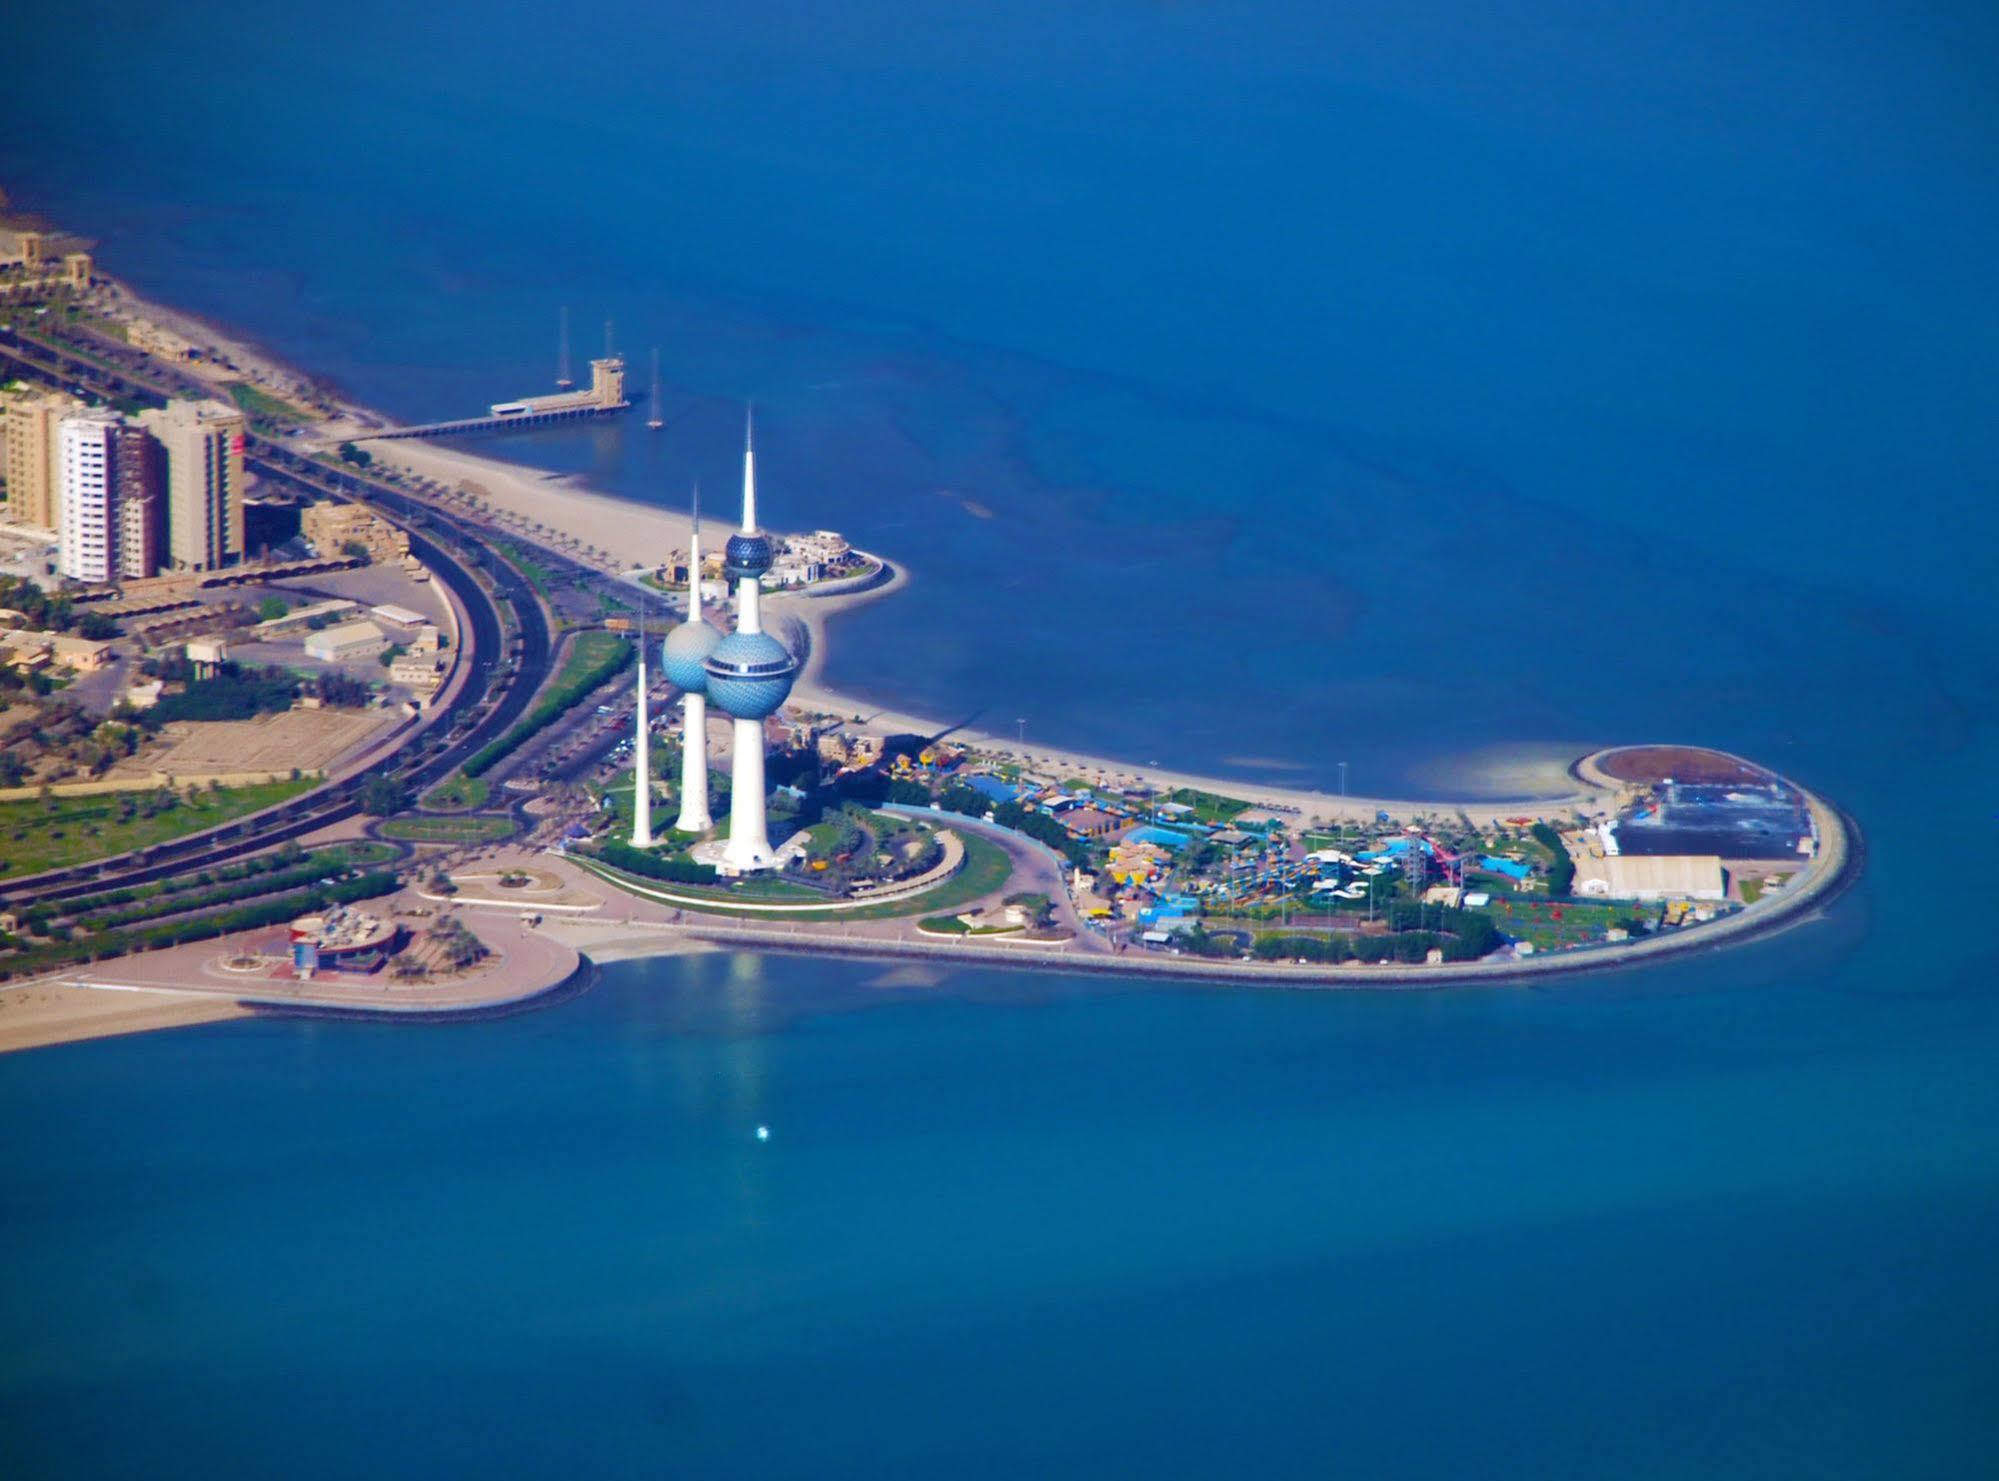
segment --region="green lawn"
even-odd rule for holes
[[[66,316],[70,322],[103,337],[129,344],[129,332],[126,326],[113,320],[89,312],[72,304],[66,311]]]
[[[577,634],[561,667],[529,712],[504,736],[486,746],[467,761],[462,769],[467,776],[480,776],[552,722],[630,662],[635,650],[631,642],[619,635],[599,630]]]
[[[297,424],[314,420],[312,414],[283,399],[244,382],[229,382],[225,388],[238,407],[249,416],[275,422]]]
[[[1792,876],[1787,874],[1778,876],[1773,880],[1758,878],[1741,879],[1739,889],[1744,904],[1754,904],[1773,884],[1782,885],[1787,883]]]
[[[382,837],[403,842],[442,843],[494,842],[511,836],[516,829],[512,818],[491,814],[477,814],[457,817],[400,817],[386,820],[378,826]]]
[[[957,832],[966,849],[966,859],[959,872],[935,888],[901,900],[848,910],[829,909],[789,912],[774,918],[790,921],[855,921],[901,917],[921,911],[952,912],[1004,886],[1011,873],[1011,861],[1002,848],[965,830]],[[713,904],[691,904],[687,908],[708,913],[740,916],[761,914],[729,909],[730,891],[640,878],[589,860],[584,866],[619,883],[629,883],[687,896],[714,900]],[[817,893],[778,879],[764,882],[808,895]],[[738,899],[787,899],[792,897],[773,893],[759,897],[746,891],[734,895]]]
[[[1168,800],[1194,808],[1196,818],[1204,824],[1225,825],[1251,806],[1247,801],[1189,788],[1182,788],[1173,792]]]
[[[509,541],[495,541],[494,546],[521,574],[544,600],[549,599],[551,583],[555,580],[554,574],[530,552],[519,545]]]
[[[982,936],[1017,933],[1025,928],[1018,926],[969,926],[956,915],[941,915],[923,919],[918,923],[920,929],[933,933],[963,936]]]
[[[490,785],[484,778],[471,778],[456,774],[422,797],[420,805],[430,809],[455,812],[469,811],[483,805],[489,796]]]
[[[317,777],[247,786],[176,795],[176,805],[149,818],[144,813],[157,794],[140,792],[30,800],[0,804],[0,876],[19,877],[146,848],[250,814],[319,786]],[[120,813],[127,804],[134,806],[132,816],[121,821]]]
[[[1506,936],[1531,942],[1538,951],[1590,941],[1601,941],[1607,928],[1635,915],[1647,919],[1657,912],[1648,906],[1627,902],[1597,903],[1565,899],[1515,897],[1510,899],[1497,899],[1480,913],[1487,914]]]

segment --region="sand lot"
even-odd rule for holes
[[[383,711],[316,710],[296,709],[251,720],[168,724],[161,733],[163,745],[116,767],[113,774],[160,773],[177,778],[270,772],[284,775],[295,767],[307,772],[324,771],[338,758],[361,745],[395,717]]]

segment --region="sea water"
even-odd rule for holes
[[[1960,1474],[1992,1465],[1995,951],[1971,901],[1994,843],[1994,538],[1993,23],[1975,6],[1913,20],[1885,4],[1698,6],[1617,18],[1550,1],[1504,18],[1475,6],[797,4],[585,7],[561,23],[511,4],[299,13],[227,4],[28,15],[0,107],[0,183],[71,227],[144,292],[231,324],[397,417],[453,416],[552,382],[557,309],[572,306],[579,361],[608,317],[624,350],[662,346],[669,415],[479,444],[647,500],[732,486],[743,399],[757,400],[765,511],[777,526],[831,526],[909,566],[909,590],[835,624],[831,678],[882,702],[1144,760],[1325,788],[1467,796],[1603,740],[1693,740],[1754,755],[1839,801],[1866,835],[1867,877],[1820,920],[1755,947],[1546,988],[1395,996],[1129,990],[962,971],[923,987],[874,968],[730,956],[617,967],[585,998],[538,1015],[447,1031],[248,1023],[0,1060],[7,1122],[0,1446],[38,1471],[352,1469],[780,1474],[1083,1473]]]

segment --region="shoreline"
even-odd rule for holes
[[[1791,890],[1766,897],[1727,919],[1622,946],[1444,966],[1314,966],[1192,958],[1147,951],[1127,954],[1039,949],[1028,943],[849,941],[716,919],[634,933],[593,953],[576,943],[580,961],[563,979],[502,1000],[433,1011],[238,1001],[198,989],[178,993],[169,985],[69,984],[51,976],[16,985],[62,997],[79,1011],[49,1015],[39,1032],[31,1022],[0,1029],[0,1051],[273,1011],[342,1017],[475,1017],[516,1010],[588,975],[599,962],[729,948],[1015,966],[1171,981],[1242,982],[1301,989],[1444,987],[1606,969],[1760,937],[1799,924],[1858,874],[1859,830],[1830,804],[1799,787],[1820,826],[1821,850]],[[1046,776],[1112,787],[1141,782],[1167,794],[1184,788],[1247,801],[1246,818],[1285,816],[1294,827],[1457,816],[1478,827],[1520,817],[1581,816],[1615,798],[1619,784],[1593,765],[1611,746],[1572,756],[1565,768],[1538,744],[1513,746],[1526,760],[1512,770],[1529,795],[1473,799],[1356,796],[1137,763],[1058,745],[1044,745],[891,707],[825,681],[833,620],[843,612],[897,594],[913,580],[907,564],[878,555],[882,576],[834,592],[772,592],[766,610],[798,654],[801,668],[788,708],[843,717],[869,733],[944,737]],[[639,569],[613,552],[684,550],[693,527],[690,513],[592,488],[581,474],[547,472],[497,455],[400,438],[370,446],[375,459],[465,498],[506,537],[560,551],[614,581],[636,584]],[[149,323],[211,345],[235,362],[228,380],[241,380],[334,407],[334,415],[307,425],[322,448],[395,422],[297,369],[247,336],[144,297],[108,275],[114,317]],[[66,995],[127,991],[157,995],[153,1010],[87,1008]],[[424,497],[448,519],[450,501]]]
[[[1858,880],[1864,858],[1863,838],[1852,819],[1816,794],[1803,792],[1820,827],[1822,849],[1794,887],[1767,896],[1727,918],[1632,942],[1577,951],[1538,953],[1526,959],[1423,965],[1330,966],[1204,958],[1148,952],[1117,955],[1058,949],[1037,950],[1030,944],[996,937],[982,944],[939,937],[921,943],[812,934],[811,925],[761,926],[724,917],[701,917],[675,925],[654,925],[657,937],[629,933],[602,957],[584,944],[575,947],[586,960],[605,962],[682,954],[692,950],[736,950],[907,963],[925,961],[944,967],[1001,965],[1012,968],[1187,985],[1248,985],[1287,991],[1417,991],[1499,985],[1655,964],[1696,953],[1749,944],[1808,924]],[[564,924],[569,933],[590,926],[631,928],[631,922],[582,919]]]
[[[0,1017],[0,1055],[92,1039],[256,1016],[441,1025],[481,1021],[567,1000],[588,990],[604,967],[618,962],[736,950],[953,968],[997,966],[1188,987],[1247,986],[1285,991],[1346,992],[1424,991],[1515,984],[1661,963],[1692,954],[1747,944],[1808,924],[1858,880],[1864,858],[1864,839],[1853,820],[1824,799],[1801,788],[1820,830],[1821,849],[1791,888],[1769,895],[1724,919],[1625,944],[1501,961],[1334,966],[1218,959],[1142,951],[1114,954],[1082,946],[1080,936],[1052,948],[999,936],[988,940],[835,935],[810,923],[759,923],[693,912],[670,920],[640,920],[627,897],[623,917],[589,912],[548,922],[540,933],[574,958],[552,979],[485,997],[397,1004],[171,986],[164,983],[81,981],[75,972],[32,979],[0,990],[0,1014],[20,1003],[30,1011],[22,1022]],[[465,900],[465,909],[516,913],[520,902]],[[1600,751],[1578,758],[1575,766],[1586,769]],[[596,932],[614,933],[600,942],[587,939]]]
[[[1186,788],[1242,798],[1256,810],[1331,821],[1368,822],[1382,810],[1418,816],[1462,813],[1478,824],[1528,811],[1566,813],[1596,800],[1587,786],[1562,792],[1555,780],[1564,765],[1551,753],[1540,757],[1550,790],[1483,798],[1362,796],[1170,767],[1156,767],[1059,744],[1026,743],[1005,734],[904,709],[825,681],[832,623],[842,612],[895,595],[915,579],[907,561],[870,552],[894,573],[891,580],[861,590],[827,594],[772,593],[765,609],[803,640],[801,671],[789,703],[797,708],[863,719],[862,728],[874,734],[910,733],[951,738],[1023,763],[1096,782],[1152,780],[1167,790]],[[691,512],[592,488],[581,474],[549,472],[495,455],[413,438],[370,444],[374,457],[424,479],[464,490],[518,526],[517,537],[534,543],[537,531],[561,531],[596,552],[685,549],[692,526]],[[308,387],[339,410],[337,416],[311,425],[315,441],[334,442],[397,422],[394,418],[346,396],[235,329],[148,299],[114,276],[104,274],[126,311],[182,333],[198,329],[229,356],[252,382],[282,388]],[[631,563],[571,556],[604,571],[607,579],[626,579]]]

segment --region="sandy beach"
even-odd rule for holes
[[[1371,821],[1382,811],[1399,820],[1464,815],[1479,825],[1510,816],[1561,816],[1600,809],[1608,794],[1565,773],[1566,764],[1585,747],[1513,748],[1505,755],[1466,758],[1466,769],[1505,798],[1454,799],[1450,778],[1440,778],[1436,797],[1416,799],[1348,795],[1176,769],[1170,756],[1118,759],[1036,741],[1021,747],[1015,738],[881,705],[823,682],[833,618],[857,605],[892,598],[908,583],[908,569],[889,551],[890,580],[862,592],[822,596],[774,593],[766,601],[769,625],[792,642],[804,661],[791,703],[796,710],[860,718],[872,733],[939,735],[1020,761],[1040,774],[1112,786],[1141,781],[1170,790],[1184,787],[1232,796],[1300,821]],[[637,570],[687,546],[691,514],[594,490],[579,475],[551,473],[484,454],[412,439],[368,443],[376,459],[474,501],[480,511],[528,541],[543,541],[604,571],[608,579],[633,578]],[[280,389],[316,386],[313,380],[246,339],[169,308],[148,302],[119,285],[117,309],[219,347],[255,382]],[[341,400],[339,414],[316,428],[320,440],[335,442],[394,424],[392,419],[359,404]],[[726,517],[712,522],[713,538],[721,538],[732,525]]]
[[[1257,807],[1310,820],[1370,822],[1380,810],[1399,818],[1464,814],[1479,824],[1517,815],[1561,815],[1602,806],[1605,794],[1566,775],[1567,753],[1559,765],[1513,763],[1505,769],[1509,779],[1526,783],[1517,798],[1462,801],[1351,796],[1208,775],[1032,742],[1022,749],[1013,737],[878,705],[865,696],[835,688],[822,681],[834,618],[859,605],[892,598],[909,582],[906,569],[890,555],[891,579],[866,591],[825,596],[777,593],[766,598],[767,625],[784,634],[804,658],[791,706],[804,711],[862,718],[863,728],[876,734],[949,734],[954,741],[1015,757],[1038,771],[1108,785],[1142,781],[1168,789],[1185,787],[1243,798]],[[692,524],[688,513],[635,502],[589,488],[575,475],[552,474],[486,456],[412,440],[371,444],[379,459],[470,494],[530,539],[536,525],[565,532],[586,546],[607,552],[644,552],[663,560],[669,551],[685,549]],[[604,559],[605,573],[635,580],[636,566]],[[731,526],[710,524],[713,539]]]
[[[175,992],[170,990],[120,991],[73,986],[46,979],[0,988],[0,1053],[89,1039],[215,1022],[248,1015],[249,1010],[227,998],[204,992]]]

